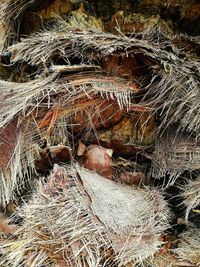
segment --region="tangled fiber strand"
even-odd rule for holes
[[[15,199],[16,195],[25,189],[29,189],[34,186],[34,179],[37,174],[35,167],[35,161],[39,156],[38,151],[38,147],[41,141],[42,131],[39,132],[36,124],[24,120],[18,127],[17,124],[17,119],[15,119],[6,126],[0,135],[1,144],[0,145],[0,157],[1,155],[0,164],[0,203],[4,206],[10,202],[10,201]]]
[[[0,47],[5,48],[19,40],[20,36],[20,32],[21,22],[23,21],[23,17],[25,13],[28,9],[36,9],[40,6],[41,8],[48,4],[49,1],[43,0],[45,1],[37,0],[2,0],[0,4],[0,32],[5,33],[5,34],[4,38],[0,40]]]
[[[191,171],[200,168],[199,160],[200,158],[200,147],[196,139],[190,136],[186,133],[182,133],[177,131],[177,127],[173,126],[168,129],[165,133],[163,133],[161,137],[157,139],[154,152],[153,151],[152,164],[152,176],[158,178],[168,175],[167,186],[173,184],[176,180],[178,176],[186,170]]]
[[[191,132],[195,134],[198,140],[200,129],[200,100],[200,93],[199,89],[200,83],[200,78],[197,71],[192,74],[187,73],[183,66],[183,70],[177,70],[159,71],[154,77],[151,84],[149,86],[149,92],[147,93],[146,100],[148,96],[148,99],[146,105],[148,105],[152,108],[158,110],[161,117],[161,123],[159,127],[162,130],[175,122],[179,122],[180,126],[178,130],[183,130]],[[159,82],[152,82],[157,79]]]
[[[16,1],[8,0],[3,0],[0,6],[0,15],[2,20],[4,21],[8,21],[8,23],[11,19],[15,19],[17,18],[31,5],[35,2],[37,1],[35,0],[14,0]]]
[[[17,83],[4,81],[0,80],[0,89],[2,93],[0,97],[0,110],[2,115],[0,119],[0,128],[1,128],[8,123],[18,114],[22,114],[22,116],[27,116],[31,114],[39,108],[51,108],[55,103],[64,101],[69,106],[75,101],[84,97],[90,99],[98,95],[103,98],[116,100],[121,109],[125,107],[129,109],[131,102],[131,97],[138,89],[136,85],[128,82],[116,77],[104,75],[95,72],[87,73],[81,75],[74,75],[58,80],[55,79],[58,74],[53,74],[46,78],[42,77],[25,83]],[[60,92],[61,96],[57,96]],[[55,102],[55,96],[57,97]],[[64,98],[62,95],[63,92]]]
[[[33,4],[37,0],[14,0],[16,1],[8,0],[2,0],[0,4],[0,22],[1,20],[0,28],[0,32],[5,33],[5,38],[1,39],[1,47],[5,47],[11,43],[13,43],[13,41],[11,42],[7,39],[11,38],[11,40],[15,40],[18,36],[16,35],[19,35],[19,28],[20,24],[19,22],[20,18],[24,13],[29,6]]]
[[[179,244],[177,249],[174,249],[174,252],[178,255],[179,259],[184,260],[186,260],[197,266],[199,266],[200,264],[200,238],[199,229],[197,228],[191,228],[181,234],[180,237],[180,244]]]
[[[132,52],[139,52],[156,60],[164,65],[173,67],[181,71],[182,65],[183,64],[187,74],[191,72],[191,69],[194,65],[194,70],[197,70],[198,63],[196,67],[195,62],[183,61],[182,56],[185,60],[187,55],[172,44],[170,39],[162,35],[157,35],[152,32],[148,32],[137,34],[133,34],[130,38],[122,34],[116,35],[98,31],[82,29],[66,23],[63,26],[62,23],[58,22],[54,29],[48,30],[34,34],[27,38],[22,39],[22,41],[8,48],[13,55],[11,59],[13,63],[21,60],[26,61],[33,65],[38,65],[42,63],[47,63],[54,56],[58,54],[62,57],[67,59],[73,56],[92,60],[94,58],[103,57],[117,53],[122,55],[126,55]],[[166,47],[169,47],[170,52],[166,52]]]
[[[55,266],[58,260],[65,262],[66,266],[111,266],[115,264],[122,265],[133,260],[141,263],[146,258],[152,256],[160,247],[162,243],[159,239],[160,234],[169,227],[168,221],[170,217],[170,214],[165,201],[158,191],[154,189],[151,190],[147,189],[131,188],[114,182],[79,167],[68,169],[55,165],[53,172],[46,183],[40,182],[37,191],[33,196],[31,201],[22,207],[20,213],[24,220],[23,224],[16,234],[14,238],[5,242],[1,247],[5,252],[1,260],[2,266],[21,266],[24,264],[33,264],[30,266]],[[112,251],[112,256],[108,256],[110,251]]]
[[[54,78],[51,76],[46,78],[41,78],[24,83],[19,83],[11,82],[0,80],[0,88],[1,92],[0,101],[0,112],[2,116],[0,118],[0,127],[1,129],[8,123],[13,120],[16,116],[20,114],[23,116],[27,115],[31,113],[38,108],[38,106],[42,100],[42,99],[50,97],[50,93],[55,92],[53,88],[50,83]]]
[[[200,177],[197,177],[197,179],[192,181],[193,180],[189,181],[189,182],[183,189],[182,197],[184,198],[183,204],[186,206],[186,214],[185,216],[187,221],[190,211],[194,209],[200,205]]]

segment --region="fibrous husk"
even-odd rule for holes
[[[195,170],[200,168],[200,148],[198,143],[195,138],[191,137],[189,134],[182,132],[177,131],[177,127],[170,127],[165,133],[163,133],[161,137],[157,139],[152,159],[152,175],[157,178],[165,177],[165,175],[169,175],[168,181],[166,185],[173,184],[178,176],[185,171],[190,171]]]
[[[84,263],[89,267],[113,265],[122,266],[130,261],[141,262],[146,258],[153,255],[160,247],[162,243],[159,239],[160,234],[168,227],[169,213],[166,203],[160,193],[154,189],[143,189],[128,187],[114,182],[104,178],[93,172],[91,172],[79,167],[73,168],[70,171],[65,168],[55,165],[54,170],[46,183],[40,182],[36,193],[33,195],[32,200],[21,209],[20,214],[23,218],[23,223],[16,235],[17,239],[6,242],[2,246],[5,251],[5,253],[1,259],[2,266],[19,266],[19,263],[29,264],[34,261],[34,266],[40,266],[44,264],[48,266],[55,266],[57,258],[66,262],[66,266],[78,266],[82,267]]]

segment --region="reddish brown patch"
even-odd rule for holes
[[[145,176],[145,174],[141,172],[131,172],[125,171],[121,173],[120,176],[121,181],[122,181],[127,184],[130,185],[138,185],[142,183],[147,184],[148,184],[149,180],[149,178]]]
[[[8,171],[13,154],[18,142],[19,134],[20,131],[18,126],[17,125],[17,120],[14,120],[8,124],[0,133],[0,167],[3,171],[5,173]]]
[[[92,170],[98,173],[98,174],[110,179],[112,178],[112,160],[108,153],[106,148],[96,145],[92,145],[90,146],[89,146],[85,155],[84,166],[86,168],[90,170]]]

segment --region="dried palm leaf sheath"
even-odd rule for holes
[[[62,106],[67,105],[69,106],[76,101],[85,97],[89,99],[93,98],[98,95],[103,98],[112,99],[117,101],[120,108],[130,108],[131,96],[132,95],[139,90],[136,84],[128,82],[116,77],[110,76],[97,72],[90,72],[88,73],[84,73],[80,75],[72,75],[59,80],[55,80],[56,74],[45,78],[41,77],[26,83],[17,83],[2,81],[0,81],[0,88],[2,93],[0,97],[0,110],[2,114],[0,122],[0,127],[3,127],[7,123],[12,120],[13,117],[20,113],[23,115],[30,115],[39,108],[44,108],[48,109],[54,106],[58,105]],[[59,93],[63,95],[60,96],[56,97]]]
[[[56,145],[61,142],[67,143],[69,132],[67,128],[73,129],[74,133],[81,132],[83,138],[85,128],[85,134],[89,135],[91,130],[95,131],[100,127],[109,127],[118,122],[121,117],[123,112],[127,112],[129,109],[140,108],[140,105],[134,104],[133,95],[140,89],[133,83],[128,83],[123,79],[113,76],[109,76],[101,71],[86,71],[81,74],[70,74],[66,77],[60,79],[56,79],[57,73],[53,74],[46,78],[41,77],[26,83],[19,83],[0,81],[0,89],[2,93],[0,97],[0,111],[2,115],[0,118],[0,126],[3,130],[15,117],[15,123],[20,134],[16,137],[16,143],[13,149],[6,167],[8,171],[2,175],[1,181],[2,203],[8,202],[12,197],[15,187],[20,188],[25,180],[29,179],[31,173],[35,173],[34,161],[40,157],[37,146],[41,144],[42,140],[47,137],[50,144]],[[2,153],[6,155],[5,141],[3,141]],[[0,169],[4,168],[0,161]],[[6,132],[2,130],[4,136]]]
[[[73,56],[80,57],[82,59],[95,59],[101,57],[103,57],[117,53],[119,55],[127,55],[133,52],[140,53],[158,61],[162,63],[163,66],[168,67],[172,70],[182,71],[183,76],[197,70],[199,63],[192,61],[186,60],[187,53],[183,51],[173,44],[172,40],[162,35],[151,32],[147,32],[138,34],[134,34],[129,37],[125,36],[122,34],[116,35],[99,31],[89,30],[83,25],[72,25],[63,21],[59,21],[56,27],[50,31],[46,31],[34,34],[28,38],[24,38],[21,42],[9,47],[8,49],[13,55],[11,59],[13,63],[21,60],[26,61],[33,65],[37,65],[46,63],[47,64],[53,56],[58,55],[61,57],[68,59]],[[166,46],[170,46],[170,52],[166,52]],[[185,60],[181,59],[180,55],[185,59]],[[183,66],[185,71],[183,73]]]
[[[193,181],[189,181],[189,183],[183,188],[184,190],[182,194],[182,196],[184,199],[183,203],[185,204],[186,208],[186,219],[188,219],[189,214],[191,210],[195,209],[196,207],[200,205],[200,177],[197,178],[197,179]]]
[[[168,222],[170,214],[165,201],[158,191],[154,189],[142,189],[121,185],[102,177],[95,173],[79,167],[73,168],[71,170],[55,165],[54,170],[46,184],[41,182],[31,201],[23,207],[20,213],[24,219],[23,225],[16,235],[17,239],[5,242],[3,246],[5,253],[1,261],[1,266],[11,266],[16,267],[20,264],[34,264],[31,266],[55,266],[58,259],[65,261],[66,266],[87,266],[91,267],[98,266],[112,266],[114,263],[120,266],[132,260],[142,263],[145,258],[152,256],[160,247],[162,243],[159,239],[160,234],[169,227]],[[109,259],[109,251],[113,252]]]
[[[57,55],[67,60],[70,65],[70,59],[74,56],[79,57],[85,62],[96,60],[98,58],[104,58],[110,55],[118,55],[126,56],[136,54],[140,54],[144,58],[151,59],[152,79],[147,87],[149,91],[145,96],[144,101],[152,108],[161,111],[162,117],[162,121],[160,128],[176,121],[180,122],[183,129],[194,132],[198,135],[200,131],[199,100],[199,71],[200,66],[199,62],[194,59],[199,57],[195,54],[191,57],[191,53],[186,50],[181,49],[179,38],[168,38],[163,35],[150,32],[146,32],[141,34],[133,34],[129,37],[122,35],[115,35],[103,32],[96,32],[93,30],[89,31],[84,28],[80,30],[81,26],[77,29],[76,25],[71,25],[64,22],[59,22],[58,27],[53,30],[35,34],[8,48],[11,53],[11,62],[26,61],[33,65],[48,65],[52,62],[52,57]],[[196,47],[200,46],[197,39]],[[191,37],[191,42],[194,42]]]
[[[152,165],[152,175],[157,178],[162,177],[169,174],[169,179],[167,184],[173,184],[178,176],[182,173],[187,170],[191,171],[196,169],[200,169],[200,147],[196,140],[185,133],[177,132],[177,127],[170,127],[156,142],[155,150],[153,154]]]
[[[0,177],[0,188],[1,198],[0,200],[1,204],[9,203],[10,200],[14,198],[14,191],[24,187],[24,182],[32,176],[30,174],[35,173],[34,161],[36,157],[36,151],[33,145],[39,143],[40,138],[40,134],[38,131],[37,126],[34,120],[31,121],[27,119],[25,121],[23,117],[37,109],[38,100],[40,99],[40,101],[49,94],[48,90],[41,91],[41,87],[46,85],[52,79],[46,78],[48,79],[33,81],[25,84],[0,81],[0,89],[1,93],[0,100],[0,111],[1,115],[0,119],[1,139],[1,145],[0,143],[1,153],[0,168],[1,172]]]
[[[14,187],[17,183],[16,174],[20,159],[20,137],[21,135],[16,123],[17,122],[11,122],[4,130],[4,131],[0,133],[0,203],[4,203],[10,200]]]
[[[56,91],[52,88],[50,83],[52,82],[53,78],[51,75],[50,77],[46,78],[41,77],[41,78],[25,83],[17,83],[0,80],[0,88],[1,92],[0,99],[0,112],[2,116],[0,118],[0,128],[4,127],[8,123],[13,120],[16,116],[20,114],[23,116],[30,114],[35,110],[37,110],[38,106],[42,100],[48,97]]]
[[[0,203],[4,206],[14,199],[16,194],[28,186],[33,185],[33,181],[36,174],[35,166],[34,161],[40,157],[38,149],[38,145],[40,144],[42,131],[38,132],[36,125],[32,122],[25,121],[17,126],[17,118],[9,123],[5,128],[0,135],[0,141],[1,139],[0,148],[0,188]]]
[[[191,228],[181,234],[180,237],[180,244],[179,244],[177,249],[174,250],[174,251],[178,256],[179,259],[188,261],[196,265],[194,266],[199,266],[200,264],[200,236],[199,229],[197,228]]]

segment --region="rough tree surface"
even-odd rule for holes
[[[198,0],[86,0],[0,0],[0,267],[148,267],[200,267],[200,49],[200,4]]]

